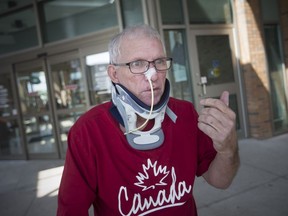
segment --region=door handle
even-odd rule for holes
[[[207,93],[206,88],[207,81],[207,77],[205,76],[201,76],[200,78],[200,82],[198,84],[202,86],[202,91],[204,97]]]

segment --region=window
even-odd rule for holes
[[[15,156],[23,154],[20,138],[20,129],[18,123],[16,119],[18,114],[18,112],[14,103],[14,98],[12,92],[13,88],[12,86],[11,77],[9,73],[1,74],[0,85],[0,157],[5,157],[13,155]]]
[[[284,74],[285,70],[283,66],[284,64],[281,50],[280,37],[278,27],[275,23],[275,25],[264,25],[265,40],[266,52],[268,64],[270,83],[271,92],[271,96],[273,115],[274,129],[276,132],[280,132],[288,128],[288,116],[287,97],[285,89],[285,76]]]
[[[6,53],[20,50],[37,46],[38,44],[36,25],[34,10],[33,10],[32,6],[25,9],[0,17],[0,55]]]
[[[184,22],[183,12],[182,7],[182,1],[180,0],[160,0],[160,6],[162,19],[162,23],[165,24],[183,24]]]
[[[124,25],[125,27],[134,25],[144,23],[142,5],[141,0],[122,0],[122,4],[121,4],[123,19]]]
[[[174,97],[190,101],[192,100],[192,93],[190,80],[190,73],[188,65],[188,59],[186,50],[187,46],[185,35],[185,30],[165,30],[164,33],[165,40],[167,51],[167,56],[172,57],[173,59],[172,67],[169,72],[169,79],[171,83],[173,95]]]
[[[230,0],[212,0],[214,1],[208,0],[188,0],[188,8],[190,20],[191,25],[192,24],[228,24],[233,22],[232,17],[232,11],[231,4]]]
[[[44,43],[47,43],[59,40],[76,37],[77,36],[93,32],[118,25],[115,4],[113,0],[105,0],[73,1],[56,0],[52,1],[45,1],[40,4],[40,14],[43,14],[42,20],[44,39]]]
[[[108,52],[100,52],[102,53],[97,53],[87,56],[86,57],[86,68],[88,75],[90,100],[91,104],[95,105],[103,103],[109,101],[111,98],[111,81],[107,73],[107,67],[109,63],[109,56]]]
[[[17,8],[30,4],[32,5],[33,1],[34,0],[7,0],[3,0],[1,1],[0,2],[0,13],[15,9],[16,8]]]

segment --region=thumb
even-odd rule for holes
[[[228,106],[229,106],[229,92],[228,91],[224,91],[221,95],[220,100]]]

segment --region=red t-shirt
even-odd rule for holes
[[[79,118],[69,132],[66,160],[58,197],[58,210],[57,215],[77,216],[88,215],[88,210],[92,203],[94,207],[94,214],[98,216],[137,215],[168,215],[196,216],[197,212],[192,193],[195,176],[201,176],[208,168],[216,153],[213,147],[211,139],[199,130],[197,126],[197,120],[198,116],[193,106],[190,102],[169,98],[168,107],[178,116],[175,124],[167,115],[162,123],[162,129],[164,133],[164,143],[157,149],[143,151],[134,149],[129,145],[123,133],[119,127],[119,123],[114,119],[109,111],[113,103],[109,102],[95,107]]]

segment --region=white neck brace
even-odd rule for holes
[[[163,144],[164,140],[164,134],[161,128],[161,124],[164,119],[165,113],[175,122],[177,117],[167,106],[169,98],[169,93],[170,87],[169,82],[170,81],[166,80],[165,91],[160,101],[154,108],[152,112],[150,112],[149,107],[143,103],[124,87],[117,84],[112,85],[112,100],[114,104],[117,108],[123,120],[125,129],[126,131],[125,135],[128,142],[132,147],[138,150],[148,150],[157,148]],[[155,119],[154,126],[148,131],[144,131],[136,130],[137,115],[147,119]]]

